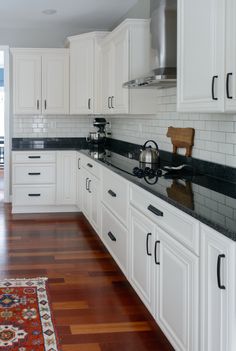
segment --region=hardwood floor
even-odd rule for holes
[[[142,303],[83,215],[79,214],[11,215],[11,205],[0,204],[0,278],[13,278],[45,276],[49,277],[49,285],[56,324],[62,346],[63,351],[169,351],[173,349],[153,320],[151,316]]]

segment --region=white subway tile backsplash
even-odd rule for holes
[[[172,147],[171,140],[166,135],[169,126],[180,127],[190,127],[195,129],[195,141],[193,149],[193,157],[199,158],[205,160],[236,167],[236,115],[222,114],[176,113],[176,88],[163,90],[161,89],[156,91],[158,111],[156,115],[149,115],[145,116],[135,115],[111,116],[107,117],[111,123],[112,138],[139,144],[143,144],[147,139],[154,139],[158,144],[161,150],[172,151]],[[86,137],[89,132],[93,130],[92,122],[94,117],[89,116],[14,116],[13,121],[13,137]],[[179,150],[180,155],[184,153],[184,150]]]

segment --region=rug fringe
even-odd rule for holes
[[[46,281],[50,278],[46,277],[37,277],[35,278],[11,278],[7,279],[9,278],[5,278],[1,279],[0,277],[0,282],[3,281],[13,281],[28,280],[42,280]]]

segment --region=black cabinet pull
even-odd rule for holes
[[[108,189],[108,193],[113,197],[116,197],[117,196],[115,192],[114,193],[111,189],[109,191]]]
[[[86,190],[88,190],[88,182],[89,178],[86,178]]]
[[[227,75],[226,82],[226,91],[227,97],[228,99],[232,99],[234,98],[230,95],[229,90],[229,86],[230,76],[234,75],[232,73],[228,73]]]
[[[39,110],[39,100],[37,100],[37,110]]]
[[[116,242],[116,239],[114,235],[110,232],[108,232],[108,235],[110,239],[114,242]]]
[[[115,109],[114,108],[114,103],[113,105],[114,100],[114,96],[112,96],[111,99],[111,108]]]
[[[148,256],[152,256],[152,255],[149,251],[149,244],[148,246],[149,242],[149,238],[152,234],[153,233],[148,233],[146,237],[146,252]]]
[[[40,156],[28,156],[29,159],[40,159],[42,157]]]
[[[45,111],[47,108],[47,102],[48,101],[44,100],[44,105]]]
[[[33,173],[29,172],[28,175],[33,176],[37,176],[42,174],[39,172],[31,172]]]
[[[29,197],[40,197],[42,195],[40,194],[36,194],[38,193],[34,194],[28,194]]]
[[[212,100],[218,100],[217,96],[216,98],[215,95],[215,81],[218,77],[218,75],[216,75],[212,77]]]
[[[87,163],[87,166],[91,168],[93,168],[93,165],[89,163]]]
[[[108,108],[111,109],[111,97],[108,97]]]
[[[160,241],[156,241],[155,244],[154,253],[155,263],[156,265],[160,265],[160,263],[157,259],[157,245],[160,244]]]
[[[81,169],[80,166],[80,158],[78,158],[78,169],[80,170]]]
[[[90,194],[92,192],[90,188],[91,182],[90,178],[88,181],[88,190]]]
[[[218,254],[217,265],[217,281],[219,289],[223,289],[223,290],[227,288],[225,286],[221,284],[221,262],[222,258],[225,258],[225,255],[224,254],[220,254],[219,256]]]
[[[88,108],[90,111],[91,107],[91,98],[89,98],[88,101]]]
[[[163,212],[154,207],[155,206],[149,205],[148,208],[148,210],[158,216],[163,216]]]

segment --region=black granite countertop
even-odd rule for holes
[[[95,159],[99,163],[123,177],[129,181],[137,185],[181,210],[216,230],[236,242],[236,169],[182,156],[175,156],[171,153],[161,151],[160,156],[161,162],[159,167],[163,169],[167,165],[176,166],[182,164],[186,164],[192,167],[192,172],[171,177],[163,172],[163,176],[150,178],[146,177],[141,179],[133,175],[133,169],[139,166],[138,158],[139,152],[139,146],[134,144],[113,140],[109,140],[105,147],[107,151],[104,158],[104,152],[101,152],[102,159]],[[86,142],[85,138],[60,138],[44,140],[43,147],[38,147],[40,140],[32,139],[13,139],[13,150],[78,150],[87,156],[93,158],[98,154],[92,150]]]

